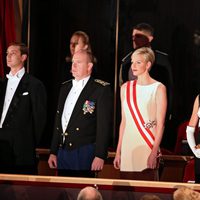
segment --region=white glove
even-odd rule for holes
[[[187,126],[186,131],[187,135],[186,133],[188,143],[192,151],[197,158],[200,158],[200,149],[197,149],[195,148],[196,144],[194,137],[195,128],[190,126]]]

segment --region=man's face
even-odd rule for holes
[[[6,55],[7,66],[13,69],[16,68],[22,67],[25,60],[26,59],[26,55],[21,55],[20,48],[19,46],[15,46],[11,45],[13,46],[9,46],[7,50],[7,57]]]
[[[92,68],[93,64],[90,62],[87,54],[80,51],[79,51],[75,53],[72,59],[72,67],[71,71],[73,76],[76,80],[80,80],[86,77],[91,74],[92,70]]]
[[[153,40],[153,36],[152,36],[148,33],[144,31],[136,30],[138,29],[133,29],[132,36],[133,44],[133,48],[135,49],[146,46],[146,47],[149,46],[150,46],[150,42]]]

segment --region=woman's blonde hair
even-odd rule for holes
[[[148,47],[143,47],[136,49],[133,53],[133,55],[140,55],[144,56],[146,62],[151,62],[151,66],[154,64],[155,60],[155,55],[152,49]]]

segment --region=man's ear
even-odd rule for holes
[[[93,63],[89,62],[91,63],[88,63],[88,70],[92,70],[93,66]]]
[[[152,42],[153,38],[153,36],[148,36],[149,40],[149,42]]]
[[[23,62],[27,59],[27,55],[26,54],[22,54],[21,58],[22,56],[22,60]]]
[[[86,50],[88,49],[88,45],[84,45],[83,49]]]

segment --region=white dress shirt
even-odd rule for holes
[[[6,91],[5,96],[3,109],[0,123],[0,128],[2,128],[2,125],[4,121],[6,115],[11,102],[18,85],[21,79],[25,72],[25,69],[23,68],[21,69],[14,75],[12,75],[11,71],[10,73],[6,75],[8,79]]]
[[[62,125],[63,131],[64,133],[67,127],[72,113],[79,96],[88,81],[90,77],[89,75],[88,77],[87,77],[83,79],[78,81],[74,80],[73,81],[73,85],[66,99],[62,115]]]

